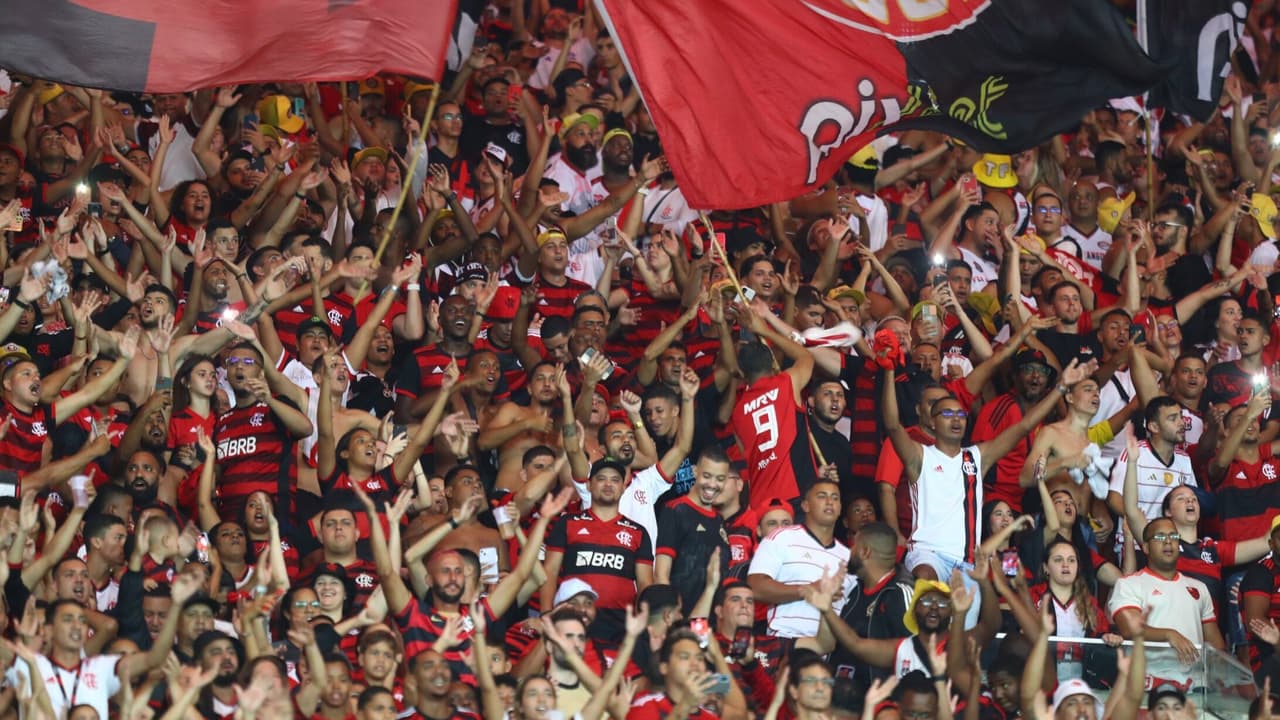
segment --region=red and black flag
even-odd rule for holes
[[[601,11],[643,96],[689,205],[701,208],[743,208],[794,197],[831,177],[839,166],[875,133],[909,118],[912,126],[933,128],[960,137],[981,149],[1026,149],[1077,123],[1083,115],[1112,97],[1141,93],[1163,78],[1169,68],[1152,61],[1140,48],[1118,12],[1105,0],[866,0],[855,4],[838,0],[687,0],[678,3],[643,0],[600,0]]]
[[[176,92],[220,85],[294,80],[338,80],[367,77],[384,70],[431,78],[440,77],[455,13],[455,0],[7,0],[5,18],[0,24],[0,66],[39,77],[79,85],[129,91]]]

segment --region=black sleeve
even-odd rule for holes
[[[151,637],[146,627],[142,609],[144,575],[140,572],[126,571],[119,581],[118,600],[113,612],[119,625],[118,635],[135,641],[141,649],[148,649],[151,645]],[[172,610],[178,611],[179,607]]]
[[[92,319],[99,328],[108,329],[115,327],[124,317],[131,308],[133,304],[126,299],[121,299],[109,304],[95,315]]]

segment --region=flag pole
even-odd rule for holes
[[[1150,91],[1142,93],[1142,105],[1144,125],[1144,136],[1146,168],[1148,190],[1147,209],[1147,222],[1154,222],[1155,207],[1157,200],[1155,196],[1155,178],[1151,127],[1153,114],[1150,109]],[[1136,32],[1136,38],[1144,53],[1149,53],[1149,42],[1147,8],[1147,0],[1137,0],[1135,10]]]
[[[717,253],[726,271],[727,276],[737,293],[739,298],[745,299],[742,287],[736,274],[732,268],[725,251],[715,239],[714,228],[705,212],[699,211],[699,218],[709,233],[713,252]],[[828,464],[811,430],[806,424],[806,431],[811,448],[816,456],[820,467]],[[773,360],[775,370],[780,369],[775,356]]]
[[[406,172],[406,177],[402,179],[401,188],[397,202],[377,248],[373,260],[373,267],[377,268],[404,206],[416,170],[427,153],[425,145],[428,126],[436,105],[440,89],[439,83],[434,83],[431,92],[430,100],[421,122],[418,135],[413,145],[409,166]],[[366,277],[361,283],[355,295],[357,299],[361,298],[367,289],[369,281]],[[423,147],[419,153],[419,145]],[[366,197],[366,203],[371,200]]]

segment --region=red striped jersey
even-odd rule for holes
[[[634,701],[624,720],[665,720],[672,715],[676,704],[664,693],[646,695]],[[686,720],[717,720],[719,716],[703,708],[699,707],[687,716]]]
[[[607,350],[612,358],[619,359],[619,364],[628,364],[640,358],[649,344],[662,330],[663,326],[669,326],[678,320],[683,312],[678,299],[666,300],[659,300],[653,297],[648,287],[642,279],[633,278],[627,288],[629,297],[628,307],[640,311],[640,316],[636,326],[631,328],[623,335],[608,343]]]
[[[1280,459],[1273,456],[1270,443],[1260,443],[1258,447],[1259,453],[1259,463],[1247,463],[1237,457],[1230,463],[1223,478],[1216,487],[1217,512],[1221,522],[1221,537],[1226,540],[1241,541],[1261,536],[1269,532],[1271,520],[1280,514]]]
[[[637,588],[635,579],[637,566],[653,564],[654,554],[648,532],[639,524],[619,514],[611,520],[602,520],[591,509],[577,514],[562,517],[553,523],[546,540],[546,550],[564,553],[558,582],[573,578],[582,579],[597,592],[597,619],[589,629],[590,636],[607,640],[621,636],[624,629],[626,607],[635,603]]]
[[[401,361],[397,375],[396,394],[413,399],[428,392],[439,389],[442,385],[445,370],[455,358],[460,370],[465,370],[467,356],[453,356],[446,352],[436,343],[415,349],[413,354]]]
[[[1024,490],[1019,483],[1019,476],[1034,441],[1035,433],[1034,429],[1018,442],[1013,449],[998,459],[995,465],[995,483],[984,483],[988,501],[1002,500],[1009,504],[1015,513],[1021,513]],[[980,410],[972,433],[972,442],[977,443],[991,440],[1022,420],[1024,413],[1013,391],[999,396]]]
[[[394,465],[389,465],[359,482],[362,488],[374,501],[394,502],[401,485],[394,475]],[[326,495],[334,490],[349,490],[352,486],[351,478],[348,470],[338,469],[334,475],[322,482],[322,489]]]
[[[148,551],[143,557],[141,571],[145,579],[150,579],[162,586],[171,584],[173,580],[176,570],[174,564],[170,559],[163,562],[156,561]]]
[[[533,310],[545,317],[557,316],[569,318],[573,315],[577,298],[584,293],[595,289],[585,283],[568,277],[563,286],[556,286],[547,281],[539,271],[534,281],[540,296]]]
[[[244,407],[237,407],[218,417],[214,429],[214,438],[219,469],[221,473],[217,493],[217,502],[222,520],[239,520],[249,495],[258,491],[265,492],[278,505],[283,499],[279,497],[279,475],[282,466],[291,459],[287,457],[292,447],[287,431],[265,403],[257,403]],[[292,462],[288,462],[290,514],[293,510],[292,491],[296,490],[296,467]]]
[[[167,438],[167,448],[172,451],[183,446],[198,446],[197,431],[201,427],[212,439],[216,418],[212,413],[207,417],[200,417],[192,408],[188,407],[174,413],[170,420]],[[179,508],[193,516],[198,502],[198,482],[202,465],[197,465],[179,484],[177,502]]]
[[[682,341],[686,349],[686,366],[692,369],[702,378],[701,387],[705,387],[715,380],[713,371],[720,351],[720,342],[718,338],[704,335],[696,330],[692,332],[687,332]]]
[[[355,317],[355,329],[363,326],[369,317],[377,303],[379,298],[377,293],[368,292],[358,303],[354,302],[352,297],[344,291],[330,295],[326,300],[326,307],[331,300],[348,319]],[[407,306],[398,300],[394,300],[389,311],[380,324],[391,330],[394,319],[407,312]],[[338,336],[342,336],[341,332],[337,332]]]
[[[300,555],[297,549],[288,539],[281,538],[281,549],[290,582],[296,581],[300,575]],[[263,553],[270,552],[269,542],[262,540],[253,540],[252,545],[255,558],[261,557]]]
[[[807,418],[801,406],[796,402],[792,380],[786,373],[778,373],[758,380],[742,388],[730,422],[745,455],[747,467],[744,473],[749,481],[751,506],[757,508],[773,497],[789,500],[799,497],[799,488],[816,482],[815,466],[807,436]]]
[[[874,476],[882,438],[878,420],[880,413],[878,406],[880,399],[878,376],[880,367],[866,358],[842,355],[839,379],[849,388],[847,395],[849,408],[847,412],[851,419],[851,448],[853,455],[853,476],[858,477],[869,477]]]
[[[759,523],[757,513],[749,507],[745,507],[736,514],[724,521],[725,529],[730,550],[729,555],[729,569],[732,574],[737,568],[742,567],[744,573],[757,544],[756,530]]]
[[[443,634],[447,619],[435,611],[429,595],[424,601],[412,597],[408,604],[393,616],[404,643],[404,658],[411,658],[431,648],[432,644]],[[455,679],[473,685],[478,681],[463,658],[471,651],[474,626],[468,617],[470,608],[464,604],[459,606],[459,611],[463,618],[463,629],[460,633],[458,643],[445,652],[444,656],[453,670]],[[479,602],[488,625],[492,626],[497,620],[490,607],[487,598],[482,597]]]
[[[1280,564],[1275,558],[1267,557],[1250,566],[1243,577],[1239,590],[1242,599],[1252,596],[1265,598],[1269,604],[1267,616],[1272,621],[1280,620]],[[1274,649],[1270,644],[1260,641],[1250,631],[1250,661],[1255,670],[1261,666],[1262,662],[1274,653]]]
[[[308,299],[294,308],[281,310],[272,315],[280,340],[288,351],[296,354],[297,331],[301,324],[314,316],[313,303]],[[344,343],[349,342],[355,331],[356,325],[353,319],[357,311],[349,304],[338,301],[333,296],[323,297],[323,315],[334,335]]]
[[[57,423],[52,405],[38,404],[28,413],[24,412],[6,400],[4,411],[11,423],[8,431],[0,442],[0,469],[16,471],[20,474],[37,469],[43,464],[48,445],[48,434]]]
[[[1237,564],[1238,543],[1230,541],[1223,541],[1202,537],[1194,543],[1189,543],[1179,540],[1179,556],[1176,568],[1179,572],[1201,581],[1208,588],[1216,609],[1223,590],[1222,571],[1224,567],[1231,567]]]

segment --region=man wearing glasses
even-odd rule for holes
[[[1054,374],[1044,353],[1038,350],[1028,348],[1019,351],[1013,358],[1013,386],[1011,390],[986,403],[978,413],[971,439],[977,443],[993,440],[1002,433],[1022,421],[1031,408],[1048,396]],[[1021,512],[1024,491],[1019,482],[1021,471],[1028,461],[1028,454],[1036,438],[1033,423],[1031,431],[1024,434],[1009,451],[996,455],[994,483],[985,478],[988,501],[1003,500],[1016,512]]]
[[[1191,685],[1191,669],[1203,646],[1208,644],[1221,651],[1225,646],[1216,618],[1212,597],[1202,582],[1176,571],[1180,551],[1179,534],[1172,519],[1161,517],[1149,523],[1143,531],[1143,547],[1147,560],[1146,568],[1117,580],[1107,607],[1122,636],[1129,640],[1144,626],[1147,641],[1169,643],[1172,648],[1148,648],[1147,674],[1149,687],[1169,683],[1185,689]]]

